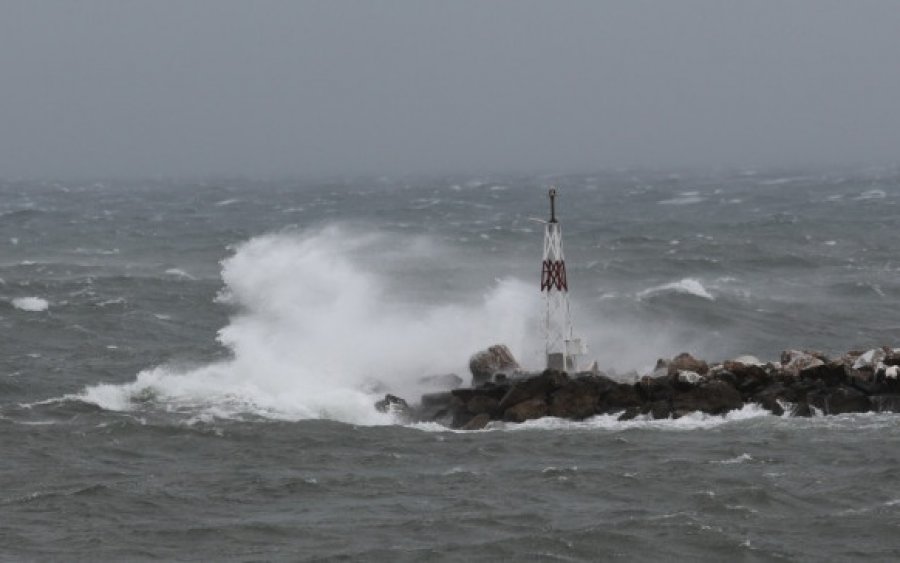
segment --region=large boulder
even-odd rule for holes
[[[504,411],[510,407],[529,399],[540,399],[545,402],[550,393],[564,386],[570,381],[565,372],[547,369],[539,375],[515,381],[509,391],[500,399],[499,408]]]
[[[764,364],[754,357],[750,356],[742,356],[738,358],[724,362],[722,371],[732,374],[734,378],[734,385],[745,399],[749,397],[765,388],[771,383],[772,379]]]
[[[470,360],[469,367],[472,374],[472,386],[476,387],[491,380],[497,374],[502,374],[508,376],[513,374],[520,370],[520,366],[506,345],[499,344],[490,347],[473,355]]]
[[[638,392],[643,400],[647,402],[652,402],[662,400],[670,400],[675,392],[674,383],[676,378],[668,376],[653,377],[649,376],[644,376],[636,385]]]
[[[659,360],[657,363],[657,370],[664,367],[667,371],[668,375],[674,376],[681,371],[695,372],[700,375],[704,375],[709,371],[709,367],[706,361],[698,359],[685,351],[670,360]]]
[[[470,430],[468,431],[481,430],[490,422],[491,418],[488,414],[478,414],[471,419],[464,425],[460,428],[463,430]]]
[[[596,412],[599,414],[608,414],[625,411],[633,408],[637,414],[643,402],[635,384],[618,383],[601,395],[596,406]]]
[[[672,399],[672,408],[677,417],[695,411],[699,411],[710,414],[723,414],[735,409],[739,409],[744,405],[740,394],[735,388],[720,380],[712,380],[696,387],[690,391],[679,393]]]
[[[900,395],[894,394],[888,395],[875,395],[870,397],[870,401],[873,409],[877,412],[881,412],[900,413]]]
[[[594,415],[601,396],[618,385],[615,381],[603,376],[595,375],[589,375],[576,378],[569,381],[559,389],[552,393],[549,406],[549,412],[550,416],[580,420]]]
[[[401,419],[408,420],[412,418],[412,412],[407,402],[403,399],[397,396],[387,393],[383,399],[375,403],[375,408],[378,412],[391,414]]]
[[[820,364],[805,368],[799,371],[799,376],[802,378],[821,381],[828,386],[835,386],[839,385],[847,380],[847,367],[840,361],[827,361]]]
[[[822,410],[824,414],[831,415],[867,412],[871,410],[871,402],[868,396],[856,389],[844,386],[840,386],[833,388],[828,388],[811,392],[808,396],[808,402],[813,406]]]
[[[505,410],[503,417],[505,421],[521,423],[527,420],[540,418],[546,416],[548,412],[548,404],[541,398],[533,398],[519,403]]]
[[[496,399],[487,395],[478,395],[473,397],[466,403],[466,407],[469,413],[476,415],[486,414],[491,417],[498,413],[499,407],[499,401]]]
[[[783,370],[792,375],[797,376],[803,371],[821,366],[826,363],[820,353],[796,350],[787,350],[781,353],[781,362]]]

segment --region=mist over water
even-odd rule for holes
[[[713,361],[748,353],[774,360],[782,349],[808,347],[829,352],[896,344],[896,324],[899,173],[891,169],[685,173],[628,170],[565,176],[465,176],[298,181],[0,182],[0,453],[10,469],[0,472],[0,554],[9,559],[178,559],[199,551],[213,559],[510,559],[545,554],[549,558],[596,559],[599,555],[716,560],[740,554],[751,559],[896,558],[900,478],[891,444],[900,429],[896,416],[875,414],[799,419],[775,417],[752,405],[723,417],[695,415],[676,420],[622,422],[608,415],[577,422],[548,419],[472,433],[451,432],[435,424],[400,425],[372,407],[387,391],[414,401],[427,388],[422,376],[456,373],[466,380],[469,355],[490,344],[505,342],[526,367],[541,367],[540,251],[547,185],[557,184],[575,326],[602,368],[625,380],[684,350]]]

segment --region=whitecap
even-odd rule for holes
[[[232,205],[239,202],[241,200],[237,199],[226,199],[216,202],[214,205],[221,207]]]
[[[195,280],[196,278],[185,271],[181,269],[177,268],[170,268],[164,271],[166,274],[182,278],[191,280]]]
[[[747,453],[743,453],[735,457],[718,461],[713,461],[712,463],[729,465],[732,464],[740,464],[748,461],[752,461],[753,459],[751,455]]]
[[[11,304],[16,308],[23,311],[36,312],[46,311],[49,307],[49,302],[45,299],[39,297],[35,297],[21,297],[12,299]]]
[[[863,192],[854,199],[859,200],[869,200],[882,199],[886,198],[886,192],[882,190],[878,189],[874,189]]]
[[[695,191],[690,191],[688,192],[683,192],[675,197],[657,202],[658,204],[665,205],[687,205],[700,203],[706,200],[706,198],[699,195],[699,192]]]
[[[672,293],[689,295],[712,301],[716,298],[707,290],[699,280],[692,278],[685,278],[681,280],[649,288],[639,292],[636,297],[640,300],[656,296],[656,295]]]

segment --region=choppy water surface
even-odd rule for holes
[[[713,360],[749,353],[771,359],[786,347],[809,347],[831,352],[897,343],[899,173],[887,169],[840,172],[676,174],[614,171],[593,176],[194,182],[1,182],[0,194],[0,557],[10,560],[294,560],[330,558],[373,560],[623,559],[886,560],[900,557],[900,417],[872,414],[798,420],[771,416],[750,407],[724,418],[695,416],[673,421],[620,423],[604,416],[578,424],[551,420],[466,434],[427,425],[400,426],[370,407],[386,389],[412,399],[425,389],[421,376],[464,371],[470,353],[488,344],[505,341],[526,364],[537,365],[540,233],[548,183],[558,184],[576,325],[602,366],[621,374],[650,367],[657,358],[686,350]]]

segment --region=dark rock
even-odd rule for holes
[[[700,375],[697,372],[684,370],[679,370],[674,376],[670,376],[673,388],[679,391],[687,391],[697,386],[705,379]]]
[[[508,386],[489,386],[487,385],[474,389],[465,388],[461,389],[455,389],[450,392],[452,395],[458,398],[464,403],[468,403],[473,397],[480,396],[485,396],[490,397],[499,401],[510,389]]]
[[[622,412],[618,418],[619,421],[623,421],[632,420],[641,414],[641,408],[636,406],[632,406],[627,408]]]
[[[437,393],[429,393],[421,396],[420,403],[423,407],[445,407],[449,405],[454,396],[451,392],[439,392]]]
[[[782,416],[785,411],[781,404],[775,399],[771,397],[764,397],[759,400],[758,403],[761,407],[769,411],[774,415],[778,416]]]
[[[784,413],[784,409],[780,403],[796,403],[798,400],[798,393],[790,387],[786,386],[781,382],[774,382],[750,398],[755,401],[764,408],[779,416]]]
[[[409,418],[411,414],[410,408],[407,402],[401,398],[391,394],[387,394],[382,400],[378,401],[374,404],[376,411],[384,413],[389,413],[403,417]]]
[[[809,404],[805,401],[801,401],[794,405],[792,410],[791,415],[795,417],[810,417],[814,414]]]
[[[642,399],[635,384],[618,383],[602,394],[596,406],[596,412],[599,414],[605,414],[623,411],[628,409],[637,408],[639,413],[639,408],[642,404]]]
[[[671,399],[675,392],[673,384],[673,378],[668,376],[658,377],[652,377],[644,376],[637,385],[638,392],[643,400],[650,402]]]
[[[900,366],[900,349],[892,349],[885,347],[886,354],[882,362],[887,366]]]
[[[896,394],[889,395],[875,395],[870,397],[870,401],[873,408],[876,412],[881,412],[900,413],[900,395]]]
[[[414,410],[414,418],[418,420],[441,422],[445,422],[449,424],[452,419],[451,412],[451,406],[457,399],[449,392],[428,393],[421,397],[420,404]]]
[[[653,419],[663,419],[668,418],[672,413],[671,403],[667,400],[657,400],[644,405],[641,410],[641,414],[650,414]]]
[[[500,401],[499,408],[504,411],[510,407],[529,399],[540,399],[545,402],[548,395],[552,392],[562,387],[569,382],[569,378],[564,372],[553,370],[546,370],[537,376],[521,380],[514,382],[512,386]]]
[[[870,370],[852,370],[847,379],[847,383],[854,388],[868,395],[880,394],[884,391],[883,387],[883,379],[877,377],[874,371]]]
[[[794,350],[787,350],[781,353],[781,363],[784,370],[793,375],[798,376],[801,371],[820,366],[825,364],[825,361],[821,358],[819,353],[813,352]]]
[[[497,399],[486,395],[476,395],[469,400],[466,404],[467,411],[474,415],[478,415],[485,414],[491,417],[495,415],[499,409],[499,403]]]
[[[740,394],[735,388],[720,380],[712,380],[689,391],[676,394],[672,402],[672,410],[685,412],[698,411],[710,414],[723,414],[732,410],[739,409],[743,406],[743,400]]]
[[[657,368],[661,368],[661,361],[666,367],[669,376],[674,376],[680,371],[686,371],[695,372],[700,375],[704,375],[710,370],[707,362],[695,358],[687,352],[683,352],[668,362],[661,360],[657,363]]]
[[[549,409],[550,416],[580,420],[594,415],[601,396],[610,389],[617,386],[615,382],[605,377],[590,375],[571,380],[552,394]]]
[[[488,414],[483,413],[475,416],[471,419],[464,425],[460,428],[463,430],[473,431],[474,430],[481,430],[490,422],[491,418]]]
[[[798,374],[801,378],[817,380],[824,382],[828,386],[836,386],[847,380],[846,368],[843,363],[839,361],[830,361],[819,365],[815,365],[805,368],[799,370]]]
[[[472,376],[472,386],[476,387],[491,380],[494,375],[500,373],[504,374],[508,376],[518,371],[521,368],[508,348],[504,345],[494,345],[485,350],[478,352],[471,357],[469,365]]]
[[[505,421],[522,423],[527,420],[540,418],[547,415],[548,411],[548,407],[543,398],[533,398],[521,402],[505,410],[503,417]]]
[[[737,376],[733,373],[727,370],[722,369],[713,371],[712,368],[708,377],[709,379],[722,381],[727,384],[733,387],[737,388],[739,381]]]
[[[740,358],[735,360],[725,362],[723,366],[727,373],[733,374],[735,380],[732,384],[745,398],[749,397],[765,388],[772,382],[772,378],[765,368],[757,363],[750,363],[749,357],[744,361]]]
[[[809,393],[807,399],[810,404],[822,410],[825,415],[834,415],[848,413],[856,413],[867,412],[871,410],[871,403],[868,397],[860,391],[851,387],[841,386],[839,387],[819,390]]]

